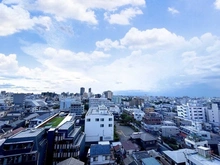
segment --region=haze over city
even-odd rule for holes
[[[92,89],[98,93],[105,90],[120,91],[135,90],[150,94],[204,96],[220,96],[220,48],[220,30],[220,0],[165,0],[147,0],[119,0],[106,1],[100,0],[86,1],[70,0],[60,1],[38,0],[34,1],[14,0],[2,0],[0,4],[0,89],[15,92],[36,92],[47,91],[62,92],[72,91],[77,92],[81,86]]]

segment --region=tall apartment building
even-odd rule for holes
[[[205,113],[207,108],[201,105],[196,104],[192,104],[186,103],[188,104],[184,105],[177,106],[177,115],[182,118],[189,119],[195,121],[199,121],[203,122],[207,120],[206,119]]]
[[[112,141],[114,137],[114,117],[112,113],[110,113],[106,106],[102,105],[98,105],[100,106],[88,108],[89,109],[85,117],[85,126],[86,142],[90,142],[107,141]]]
[[[109,91],[104,91],[103,94],[105,97],[106,98],[110,100],[112,99],[113,93],[112,91],[108,90]]]
[[[207,121],[210,123],[215,123],[220,126],[220,102],[216,102],[212,103],[208,103],[207,108]]]
[[[40,128],[38,129],[27,129],[20,132],[12,136],[7,139],[1,144],[0,151],[0,164],[5,165],[11,164],[24,165],[36,165],[45,164],[46,160],[47,142],[45,131],[45,129]]]
[[[85,90],[84,86],[83,88],[82,86],[80,89],[80,95],[82,96],[84,94]]]
[[[91,93],[92,91],[92,89],[90,87],[88,90],[88,93]]]
[[[48,155],[47,164],[50,165],[54,165],[70,157],[73,157],[79,159],[80,157],[81,159],[84,152],[85,144],[85,133],[83,133],[80,126],[76,126],[74,125],[74,121],[68,121],[64,123],[64,124],[57,128],[50,128],[48,132]]]

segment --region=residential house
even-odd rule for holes
[[[113,165],[115,163],[115,159],[114,156],[113,151],[110,146],[109,144],[105,145],[99,144],[93,144],[90,146],[89,157],[90,165],[101,165],[99,164],[106,165],[104,164],[109,165]]]

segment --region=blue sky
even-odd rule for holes
[[[33,0],[29,1],[21,0],[3,0],[0,4],[0,89],[13,92],[33,92],[37,93],[42,91],[63,92],[79,92],[80,87],[91,88],[96,93],[100,93],[106,90],[118,91],[129,90],[143,90],[150,94],[178,95],[209,96],[220,95],[220,0],[129,0],[113,0],[109,1],[99,0],[58,0],[54,1],[46,0]]]

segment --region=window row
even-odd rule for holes
[[[100,124],[100,127],[104,127],[104,124]],[[108,124],[108,127],[112,127],[112,124]]]
[[[100,121],[104,121],[104,118],[95,118],[95,121],[98,121],[96,122]],[[86,121],[89,122],[92,120],[89,118],[88,117]],[[108,118],[108,121],[112,121],[113,119],[112,118]]]

